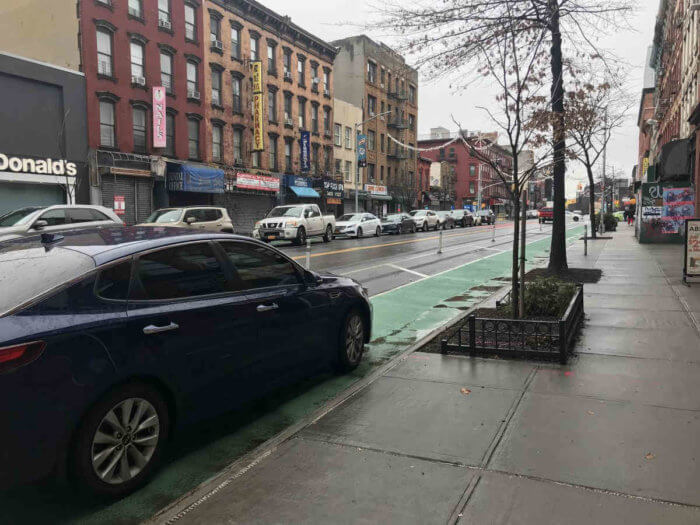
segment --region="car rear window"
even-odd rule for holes
[[[76,251],[55,247],[47,252],[43,246],[36,247],[25,244],[14,244],[0,247],[0,313],[0,317],[30,301],[30,300],[74,279],[86,274],[95,268],[93,259]]]

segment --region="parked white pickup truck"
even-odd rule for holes
[[[288,240],[298,245],[305,244],[308,237],[322,236],[325,243],[333,239],[335,228],[335,217],[331,215],[322,215],[319,207],[315,204],[298,204],[296,205],[277,206],[268,213],[266,217],[255,224],[252,236],[265,242],[276,240]]]

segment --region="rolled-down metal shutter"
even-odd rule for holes
[[[275,194],[267,195],[256,195],[248,194],[228,193],[224,195],[223,201],[220,205],[224,206],[228,211],[234,227],[234,232],[245,235],[251,235],[255,222],[261,219],[266,215],[268,211],[276,205],[276,199]]]
[[[115,195],[124,196],[125,206],[125,210],[121,218],[126,224],[132,225],[140,222],[144,222],[148,216],[152,213],[153,193],[153,181],[149,178],[143,178],[106,174],[102,176],[102,196],[103,206],[112,209],[114,205],[114,199]]]

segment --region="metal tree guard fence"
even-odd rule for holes
[[[517,320],[486,318],[480,318],[472,314],[460,325],[454,333],[441,341],[442,353],[467,353],[471,355],[496,355],[502,357],[551,360],[556,358],[565,365],[573,348],[573,342],[584,317],[583,285],[579,285],[563,316],[557,320]]]

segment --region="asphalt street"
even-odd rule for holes
[[[513,222],[498,222],[495,227],[488,225],[439,231],[418,232],[414,234],[388,235],[358,239],[340,237],[327,244],[317,240],[312,241],[309,260],[311,269],[320,272],[329,272],[354,278],[363,284],[373,296],[451,269],[496,253],[509,251],[512,244]],[[528,242],[547,237],[551,234],[551,225],[546,224],[541,226],[535,221],[528,221]],[[277,247],[303,265],[306,261],[307,247],[293,246],[289,243],[277,243]],[[442,235],[442,253],[438,253],[441,233]]]

